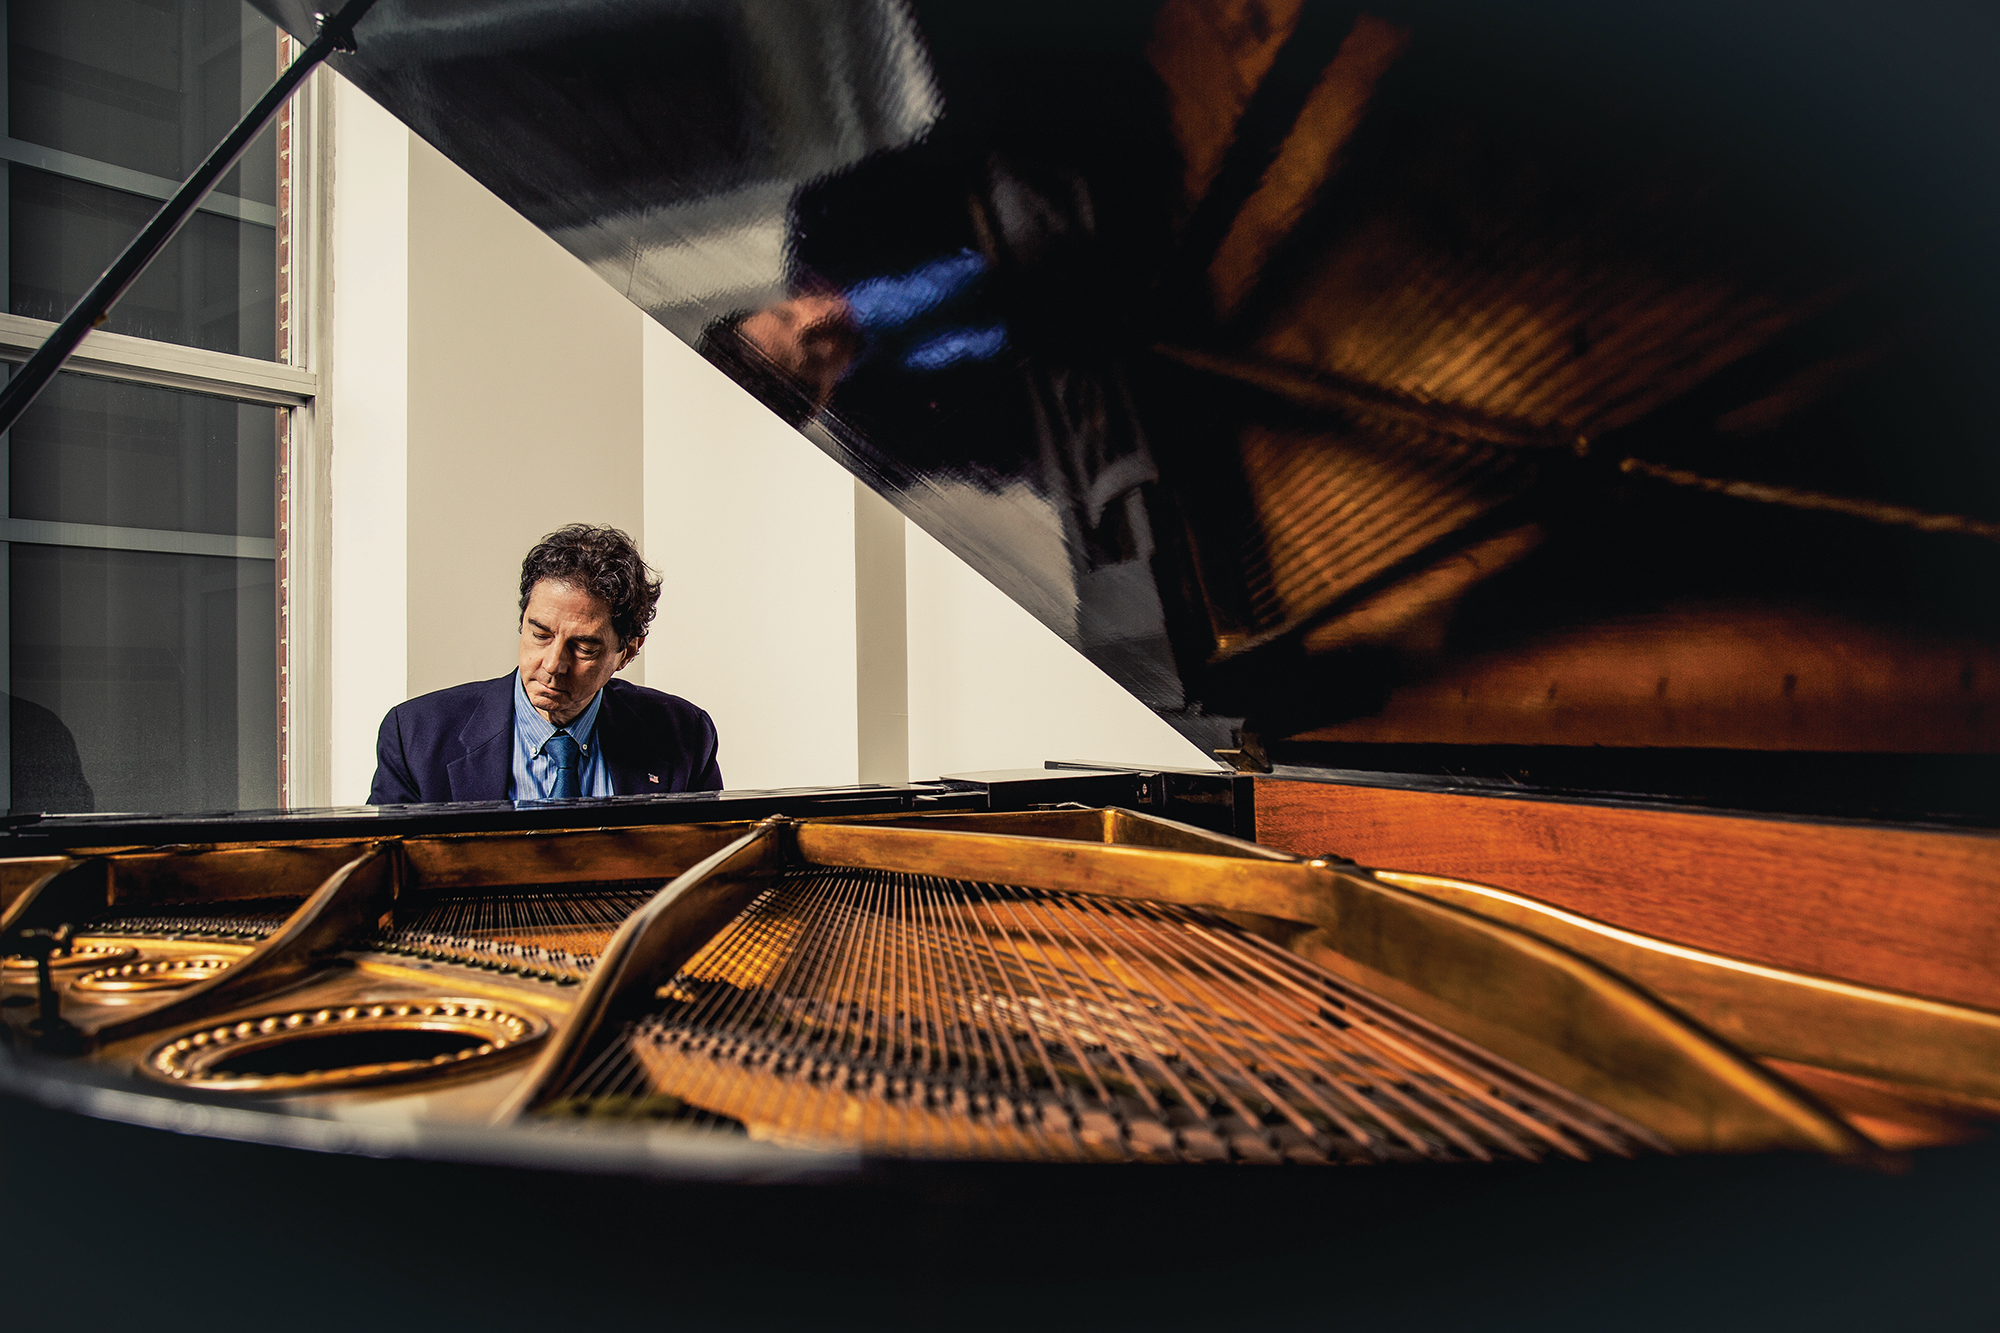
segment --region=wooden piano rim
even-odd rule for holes
[[[1374,876],[1399,887],[1528,930],[1591,958],[1650,989],[1748,1052],[1765,1057],[1902,1083],[1988,1102],[2000,1102],[2000,1013],[1753,963],[1635,933],[1502,889],[1447,877],[1377,869]]]

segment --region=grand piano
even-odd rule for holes
[[[1996,30],[1956,8],[1369,4],[1156,0],[1078,6],[377,0],[333,65],[1217,758],[1216,770],[1136,769],[1053,755],[1048,768],[880,787],[478,806],[17,819],[0,845],[0,1145],[12,1208],[10,1308],[305,1321],[666,1317],[1045,1323],[1341,1318],[1359,1326],[1909,1324],[1995,1313],[1983,1263],[2000,1148],[2000,480],[1994,469]],[[296,0],[257,3],[303,41],[316,16]],[[782,237],[777,263],[739,263],[750,234]]]

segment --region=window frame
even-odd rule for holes
[[[63,367],[65,373],[184,391],[278,409],[274,537],[267,539],[14,519],[0,502],[0,691],[12,683],[8,577],[12,542],[272,559],[275,563],[279,803],[285,808],[326,804],[330,798],[329,577],[331,565],[330,440],[325,402],[325,351],[330,345],[330,191],[333,127],[331,73],[321,66],[281,109],[278,120],[277,287],[277,359],[265,360],[98,330],[89,333]],[[6,7],[0,2],[0,159],[159,199],[179,185],[14,140],[4,130]],[[0,363],[25,363],[58,324],[0,311]],[[255,222],[243,200],[211,195],[204,210]],[[272,80],[302,47],[280,29],[273,53]],[[0,762],[0,812],[11,805],[11,773]],[[6,435],[0,433],[0,498],[5,496]],[[10,741],[8,720],[0,715],[0,742]],[[0,210],[7,205],[4,173],[0,175]]]

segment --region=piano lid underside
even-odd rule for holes
[[[563,6],[380,0],[339,68],[423,135],[779,410],[1203,747],[1359,768],[1396,746],[1993,756],[2000,739],[2000,486],[1991,451],[1995,200],[1990,26],[1940,5],[1821,13],[1723,6],[1514,6],[1503,20],[1475,7],[1399,0],[1366,8],[1199,0],[998,10],[854,0],[779,19],[750,4]],[[299,31],[306,6],[272,0],[265,7]]]

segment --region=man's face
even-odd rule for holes
[[[824,406],[855,355],[858,342],[851,309],[843,298],[833,293],[818,292],[799,295],[746,317],[740,327],[741,334],[766,354],[775,365],[802,383],[817,406]]]
[[[544,579],[533,587],[521,624],[519,668],[529,702],[552,724],[562,726],[575,719],[610,678],[636,655],[644,636],[622,644],[612,628],[612,609],[604,600],[564,583]]]

